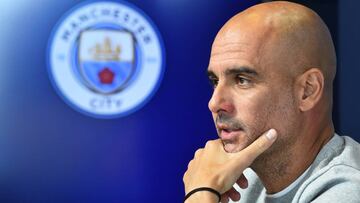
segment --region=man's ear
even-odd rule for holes
[[[323,94],[324,86],[324,78],[323,74],[319,69],[315,68],[311,68],[305,72],[299,77],[297,81],[299,89],[297,90],[298,92],[299,105],[299,109],[304,112],[309,110],[313,108],[319,101],[321,98]]]

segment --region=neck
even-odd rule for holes
[[[280,140],[277,147],[279,150],[274,149],[274,150],[266,154],[261,155],[254,162],[251,167],[257,174],[261,180],[268,194],[271,194],[279,192],[287,187],[306,171],[306,170],[312,163],[321,149],[331,138],[334,132],[332,121],[331,124],[320,130],[309,132],[303,132],[296,137],[300,138],[292,142],[282,141]],[[303,128],[306,129],[311,129],[310,125],[309,128]]]

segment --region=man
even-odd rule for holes
[[[208,70],[209,79],[214,84],[214,91],[209,104],[220,139],[208,142],[204,148],[197,151],[184,176],[185,193],[187,194],[185,202],[218,202],[217,195],[221,195],[221,202],[235,201],[250,202],[360,202],[360,145],[350,138],[335,134],[332,119],[332,85],[336,71],[336,55],[330,34],[325,24],[315,12],[298,4],[287,2],[270,2],[253,6],[230,19],[221,29],[214,40]]]

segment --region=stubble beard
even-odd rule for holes
[[[273,109],[273,113],[278,112],[283,119],[283,121],[288,121],[283,124],[282,129],[277,129],[278,137],[274,144],[267,150],[256,158],[250,167],[261,177],[265,177],[280,178],[287,175],[289,166],[293,163],[293,149],[298,139],[296,135],[296,130],[300,126],[297,126],[296,118],[296,114],[293,108],[293,101],[283,106],[279,106]]]
[[[292,147],[295,141],[291,140],[286,140],[282,138],[278,139],[273,146],[262,154],[258,156],[249,167],[257,173],[259,177],[271,177],[275,179],[280,178],[284,176],[288,173],[288,168],[291,164],[292,160]]]

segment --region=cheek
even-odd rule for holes
[[[297,110],[297,106],[292,95],[288,94],[289,95],[284,95],[278,103],[278,104],[275,109],[273,121],[274,125],[275,123],[281,137],[283,138],[287,137],[288,138],[292,136],[295,133],[293,132],[301,126],[295,127],[300,124],[301,125],[298,121],[298,117],[299,115]]]
[[[238,98],[237,113],[237,118],[242,121],[246,128],[245,131],[250,142],[254,141],[257,138],[266,131],[272,128],[276,129],[282,134],[287,134],[287,129],[291,126],[293,115],[293,100],[292,95],[287,93],[284,91],[273,92],[269,91],[267,92],[259,92],[253,94],[246,97]]]
[[[263,114],[265,115],[262,121],[264,123],[263,127],[264,127],[263,131],[273,128],[277,130],[280,138],[282,139],[286,138],[291,137],[295,128],[298,122],[297,121],[296,104],[295,104],[293,95],[285,90],[277,93],[273,93],[273,95],[279,95],[272,97],[271,101],[265,105],[266,107]]]
[[[274,105],[276,101],[269,96],[271,95],[263,94],[259,94],[257,95],[252,95],[245,98],[243,96],[242,100],[237,100],[239,101],[237,111],[239,120],[245,124],[248,137],[252,140],[254,140],[264,132],[269,129],[268,124],[271,119],[271,115],[273,112],[275,107]]]
[[[255,139],[256,138],[260,136],[260,135],[271,128],[273,128],[271,125],[273,117],[272,116],[274,112],[275,107],[274,105],[275,103],[270,100],[269,99],[269,98],[264,99],[257,103],[256,102],[256,106],[254,106],[253,116],[252,120],[253,120],[251,127],[252,127],[252,133]]]

